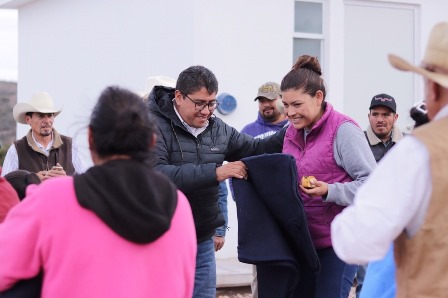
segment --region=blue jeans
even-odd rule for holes
[[[228,212],[227,203],[228,191],[226,182],[225,180],[219,183],[219,194],[218,205],[223,215],[226,222],[223,226],[216,228],[216,230],[215,235],[225,237],[228,221]]]
[[[194,285],[193,298],[216,298],[216,267],[214,245],[213,239],[210,239],[198,244],[197,248],[196,265],[195,281]]]
[[[339,259],[332,248],[316,249],[321,265],[321,271],[317,275],[305,268],[302,269],[299,284],[296,293],[298,293],[297,297],[303,297],[326,298],[330,297],[341,298],[348,298],[358,267],[357,265],[350,265],[345,263]]]
[[[360,294],[362,289],[366,273],[366,271],[367,265],[360,265],[357,272],[356,277],[357,282],[356,293],[356,298],[360,298]]]

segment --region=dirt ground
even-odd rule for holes
[[[217,298],[250,298],[252,297],[251,293],[251,289],[250,286],[246,286],[242,287],[217,288]]]
[[[252,298],[250,286],[246,286],[244,287],[223,288],[218,288],[217,291],[217,298]],[[352,290],[349,297],[347,298],[354,298],[356,297],[355,292],[355,288],[352,288]]]

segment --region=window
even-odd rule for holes
[[[323,46],[324,36],[323,27],[324,3],[321,1],[295,1],[294,29],[293,44],[293,63],[295,62],[298,56],[305,54],[317,57],[322,66],[323,64]]]

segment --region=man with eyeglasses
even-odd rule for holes
[[[85,167],[78,154],[77,146],[70,137],[59,134],[53,127],[54,118],[61,112],[61,109],[56,109],[52,99],[47,92],[36,92],[28,102],[16,104],[13,109],[13,114],[14,118],[18,123],[30,125],[30,129],[26,136],[12,144],[8,150],[3,163],[2,176],[16,170],[25,170],[36,173],[42,181],[49,178],[71,175],[84,172]]]
[[[247,179],[248,175],[245,165],[240,159],[249,156],[265,153],[281,152],[285,129],[270,137],[260,140],[245,134],[241,134],[234,128],[229,126],[213,114],[218,104],[216,97],[218,90],[218,83],[214,74],[208,69],[202,66],[192,66],[181,72],[176,83],[176,89],[162,86],[155,86],[149,96],[149,106],[157,121],[159,132],[155,149],[155,168],[169,177],[187,197],[191,206],[195,223],[198,246],[196,261],[196,271],[193,297],[216,297],[216,269],[214,244],[212,239],[216,228],[222,226],[225,222],[218,205],[218,183],[228,178]]]

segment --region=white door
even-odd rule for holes
[[[409,111],[415,101],[420,100],[414,78],[411,73],[407,73],[396,70],[388,63],[387,54],[394,53],[412,62],[417,55],[419,42],[416,28],[419,28],[418,6],[414,5],[380,3],[370,1],[345,1],[344,75],[344,112],[356,120],[364,130],[368,125],[369,104],[374,95],[384,93],[393,96],[397,102],[398,126],[404,131],[410,130],[413,123],[409,115]]]

